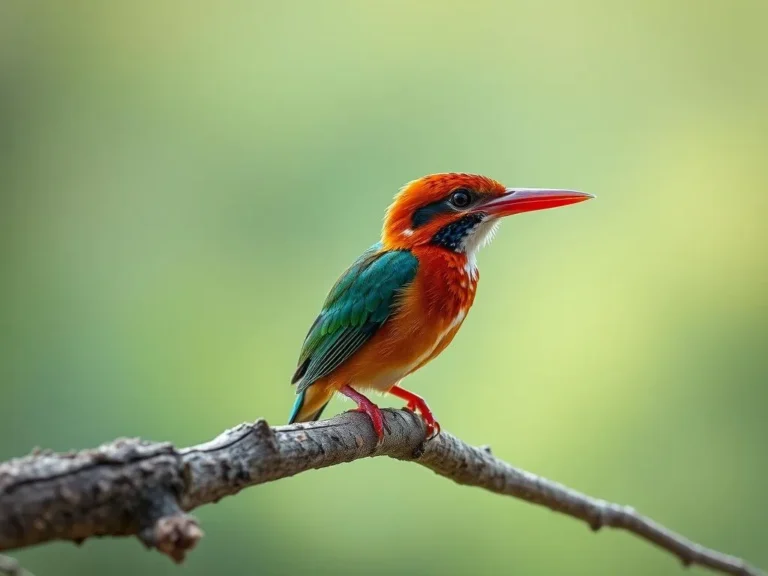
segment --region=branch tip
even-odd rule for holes
[[[186,514],[178,515],[159,519],[154,526],[144,530],[139,534],[140,538],[148,548],[155,548],[162,553],[167,555],[177,563],[181,563],[184,559],[187,551],[192,550],[204,534],[195,518]]]

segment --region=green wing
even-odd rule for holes
[[[313,324],[304,342],[292,383],[299,382],[297,393],[301,393],[315,381],[329,374],[357,351],[378,329],[398,307],[398,293],[415,278],[418,267],[418,259],[408,251],[381,251],[381,244],[377,243],[365,252],[340,278],[331,290],[318,317]]]

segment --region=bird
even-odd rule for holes
[[[422,397],[400,386],[402,380],[434,359],[449,345],[462,325],[474,301],[478,282],[477,251],[492,240],[502,218],[512,215],[573,204],[594,198],[592,194],[563,189],[508,188],[495,180],[481,175],[456,172],[433,174],[414,180],[400,189],[386,212],[380,240],[363,253],[339,278],[330,290],[317,317],[305,337],[291,383],[296,385],[296,398],[288,420],[290,424],[318,420],[334,394],[338,393],[355,401],[358,410],[368,415],[379,443],[384,439],[384,419],[380,408],[363,393],[369,391],[390,394],[404,401],[407,409],[419,414],[424,421],[427,440],[440,434],[440,425]]]

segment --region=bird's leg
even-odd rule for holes
[[[353,400],[358,406],[358,410],[367,414],[370,418],[379,442],[383,441],[384,433],[384,424],[383,415],[379,407],[362,394],[358,392],[348,385],[345,385],[338,391]]]
[[[429,407],[423,398],[411,392],[404,389],[395,384],[389,391],[393,395],[406,401],[407,403],[406,408],[412,411],[420,413],[426,425],[427,431],[427,438],[430,439],[438,435],[441,429],[439,422],[436,421]]]

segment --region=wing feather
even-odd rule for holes
[[[316,381],[331,373],[363,346],[398,308],[400,291],[413,281],[418,268],[418,261],[412,253],[403,250],[391,251],[382,250],[380,242],[367,250],[339,279],[329,293],[321,311],[310,329],[304,342],[292,383],[298,382],[297,393],[301,393]]]

